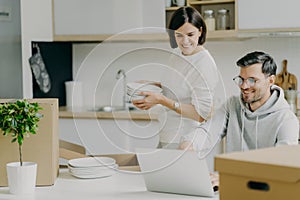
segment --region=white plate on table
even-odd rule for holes
[[[75,168],[82,167],[91,167],[108,166],[116,164],[116,163],[115,159],[108,157],[87,157],[85,158],[81,158],[73,159],[68,161],[68,165]]]

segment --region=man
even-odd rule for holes
[[[226,136],[226,151],[228,152],[262,148],[283,145],[298,144],[299,128],[299,122],[296,116],[290,109],[289,105],[284,98],[284,93],[282,89],[274,84],[277,66],[272,58],[267,54],[263,52],[253,52],[246,55],[237,61],[237,64],[240,68],[240,74],[232,80],[240,87],[241,92],[240,96],[235,96],[228,99],[225,103],[215,114],[210,120],[203,124],[194,132],[183,138],[180,147],[182,149],[190,148],[197,151],[209,150],[219,141]]]
[[[222,107],[216,111],[215,115],[208,121],[200,125],[195,132],[188,135],[183,138],[179,148],[199,151],[201,157],[205,157],[211,152],[213,148],[222,138],[226,136],[226,152],[241,151],[283,145],[287,145],[298,144],[299,128],[299,122],[297,118],[290,108],[288,103],[284,98],[284,93],[282,89],[274,84],[277,66],[272,58],[267,54],[263,52],[253,52],[246,55],[237,61],[237,64],[240,68],[240,74],[232,80],[240,87],[241,92],[240,96],[234,96],[228,99]],[[211,177],[213,186],[218,188],[219,182],[218,174],[212,174]]]

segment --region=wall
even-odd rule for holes
[[[48,41],[52,41],[53,36],[52,17],[52,0],[32,0],[20,1],[21,5],[21,28],[22,50],[22,62],[23,80],[22,89],[24,98],[32,98],[33,94],[32,79],[33,79],[30,67],[28,60],[32,54],[31,50],[32,46],[32,41],[41,41],[45,42]]]
[[[19,0],[0,0],[0,10],[4,9],[3,8],[11,10],[11,15],[10,20],[0,20],[0,98],[22,98],[22,74],[21,51],[21,33],[20,10],[20,4]]]
[[[116,104],[121,104],[121,94],[122,87],[115,77],[117,69],[123,68],[131,72],[128,81],[148,79],[153,80],[158,80],[161,73],[159,72],[160,68],[154,65],[149,66],[145,65],[141,67],[141,63],[150,63],[154,61],[150,57],[154,57],[156,63],[165,63],[165,57],[157,55],[160,53],[149,54],[146,48],[156,48],[159,53],[161,49],[170,50],[168,42],[157,43],[113,43],[91,44],[73,44],[73,76],[75,80],[83,81],[84,86],[84,102],[86,106],[97,105],[102,105],[109,104],[111,100],[110,95],[113,89],[120,92],[113,92],[118,95]],[[277,73],[282,70],[281,63],[283,59],[288,59],[288,70],[300,78],[300,67],[298,67],[300,60],[299,56],[300,50],[300,38],[279,38],[272,37],[270,38],[260,38],[236,41],[209,41],[204,45],[211,53],[215,59],[223,79],[224,84],[226,91],[227,97],[232,95],[239,94],[239,90],[233,82],[232,78],[239,74],[239,68],[234,64],[238,59],[250,51],[259,50],[267,52],[273,56],[278,66]],[[131,53],[138,50],[138,54]],[[134,73],[131,67],[135,67]],[[219,99],[221,103],[225,99]],[[99,87],[103,83],[104,87]]]
[[[168,60],[168,53],[169,47],[167,43],[129,43],[125,42],[121,43],[107,43],[105,42],[100,44],[73,44],[73,79],[79,81],[83,82],[84,91],[83,92],[85,106],[92,107],[95,105],[105,105],[110,104],[113,100],[113,105],[122,105],[123,85],[122,79],[116,79],[116,74],[119,69],[125,69],[127,82],[139,80],[160,80],[161,68]]]
[[[274,58],[276,62],[278,67],[277,72],[278,74],[282,69],[282,60],[286,59],[288,60],[288,64],[287,68],[289,72],[295,74],[299,79],[300,75],[300,69],[299,67],[300,59],[299,55],[300,51],[300,38],[296,37],[292,38],[274,37],[267,38],[258,38],[241,41],[212,42],[207,42],[207,47],[213,55],[222,74],[224,82],[228,95],[230,95],[240,92],[234,83],[233,84],[232,78],[237,75],[238,75],[239,71],[238,67],[236,67],[235,62],[244,55],[249,52],[257,50],[263,51],[268,53]]]

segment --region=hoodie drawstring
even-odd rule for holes
[[[258,131],[258,115],[256,118],[256,126],[255,139],[256,140],[255,143],[255,149],[259,148],[258,147],[258,141],[257,137]]]
[[[245,117],[245,113],[244,109],[241,110],[242,114],[241,112],[242,120],[242,125],[241,140],[241,151],[244,151],[244,142],[243,144],[244,138],[244,126],[245,122],[244,124]]]

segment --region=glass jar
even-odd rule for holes
[[[208,31],[214,31],[215,29],[215,19],[214,15],[213,10],[205,10],[204,13],[204,18],[207,28]]]
[[[229,10],[224,9],[220,9],[219,11],[218,9],[217,22],[217,30],[228,30],[230,29],[229,16]]]

